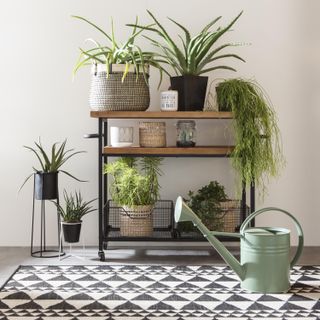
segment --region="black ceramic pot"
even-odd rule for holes
[[[178,111],[202,111],[204,106],[205,99],[208,79],[208,77],[189,75],[182,75],[184,76],[170,77],[171,87],[172,90],[178,90]]]
[[[43,172],[39,172],[35,173],[35,198],[38,200],[57,199],[58,197],[58,172],[51,172],[47,173]]]
[[[65,241],[68,243],[74,243],[79,242],[81,228],[82,222],[69,223],[67,222],[62,222],[63,232]]]

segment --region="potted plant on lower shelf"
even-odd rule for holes
[[[265,182],[270,178],[278,175],[280,169],[285,163],[283,155],[279,129],[275,112],[270,101],[267,97],[263,89],[255,81],[240,79],[229,79],[218,84],[216,89],[218,106],[220,111],[232,111],[234,115],[235,148],[232,154],[232,163],[239,176],[239,183],[244,182],[248,184],[255,182],[261,187],[261,195],[265,194],[266,188]]]
[[[159,175],[161,175],[160,166],[162,159],[157,157],[145,157],[138,160],[136,158],[124,157],[105,165],[105,174],[109,174],[114,177],[110,187],[110,191],[112,198],[118,205],[122,207],[120,218],[120,232],[122,236],[141,237],[148,237],[152,235],[153,229],[152,211],[156,202],[159,198],[159,192],[160,186],[158,180]]]
[[[224,225],[224,216],[225,212],[223,209],[222,203],[225,203],[227,200],[227,196],[224,187],[216,181],[211,181],[209,184],[202,187],[195,192],[190,190],[188,194],[188,199],[184,199],[188,205],[199,217],[208,229],[216,231],[223,231],[225,226]],[[194,227],[192,222],[186,221],[188,222],[178,222],[178,228],[179,232],[187,233],[194,232],[199,233],[198,229]]]
[[[66,190],[64,190],[64,194],[65,208],[56,202],[52,202],[55,204],[62,219],[62,227],[64,238],[66,242],[71,243],[79,242],[80,234],[82,223],[82,218],[89,213],[95,211],[90,204],[97,199],[93,199],[87,202],[83,200],[82,196],[80,191],[68,194]]]
[[[35,143],[35,148],[24,146],[24,147],[32,152],[36,157],[40,165],[40,169],[33,167],[34,172],[29,175],[25,180],[20,188],[20,190],[31,177],[34,176],[35,197],[37,200],[54,199],[58,199],[58,173],[60,172],[65,174],[81,182],[85,182],[77,178],[68,172],[60,168],[69,160],[69,159],[77,154],[86,152],[84,151],[80,151],[74,152],[74,149],[70,149],[66,150],[67,139],[65,139],[59,147],[59,143],[54,143],[51,147],[51,153],[46,152],[40,141]]]

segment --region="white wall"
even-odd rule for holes
[[[96,33],[88,26],[70,18],[71,14],[86,16],[108,30],[110,16],[114,17],[117,36],[124,39],[128,32],[123,24],[133,22],[136,14],[144,22],[149,21],[144,9],[150,9],[171,31],[175,30],[164,17],[169,16],[188,26],[193,33],[217,15],[222,15],[225,24],[244,9],[244,13],[227,38],[231,41],[252,43],[235,50],[247,60],[247,64],[233,63],[238,69],[238,73],[220,72],[210,75],[212,79],[222,77],[242,76],[257,79],[267,91],[272,99],[279,119],[287,165],[279,179],[270,182],[268,195],[263,203],[258,203],[257,207],[273,205],[285,208],[296,215],[304,228],[306,245],[320,245],[319,230],[320,221],[317,197],[319,193],[318,183],[320,154],[317,141],[320,135],[319,123],[319,52],[320,46],[318,34],[319,26],[316,14],[319,10],[319,2],[298,0],[262,0],[258,1],[240,0],[175,0],[138,0],[134,1],[80,0],[13,0],[1,2],[0,21],[1,47],[0,58],[0,137],[1,141],[0,192],[0,246],[20,246],[29,245],[32,190],[31,182],[18,195],[18,190],[24,178],[35,163],[32,155],[23,149],[21,145],[31,145],[40,135],[44,144],[50,144],[68,137],[68,146],[88,152],[72,160],[65,168],[79,177],[90,180],[87,184],[79,184],[69,178],[61,176],[61,186],[69,190],[80,187],[87,200],[97,196],[97,142],[82,139],[82,134],[97,131],[97,121],[90,118],[88,104],[89,70],[81,70],[73,83],[70,74],[78,55],[77,49],[87,37],[96,37]],[[226,159],[166,159],[163,168],[165,175],[161,178],[163,198],[174,198],[179,194],[186,195],[188,190],[200,187],[211,179],[216,179],[225,184],[229,194],[233,194],[233,181],[232,170]],[[198,124],[200,144],[209,139],[219,142],[221,138],[216,123],[205,121]],[[97,244],[97,212],[85,218],[84,232],[88,244]],[[159,103],[159,93],[157,89],[158,74],[153,72],[151,80],[152,109],[157,110]],[[48,208],[49,242],[54,242],[56,229],[53,208],[49,203]],[[287,219],[272,215],[259,219],[258,224],[288,225]],[[169,82],[166,78],[160,89],[166,89]],[[173,122],[167,124],[174,136]]]

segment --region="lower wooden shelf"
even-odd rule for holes
[[[103,153],[108,156],[123,156],[127,155],[132,156],[150,156],[183,157],[229,157],[234,149],[234,146],[201,146],[185,148],[183,147],[166,147],[158,148],[136,147],[116,147],[104,146]]]

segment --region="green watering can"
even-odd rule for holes
[[[300,257],[303,247],[303,232],[299,223],[293,215],[282,209],[270,207],[259,210],[249,215],[240,227],[240,233],[232,233],[211,231],[203,224],[199,218],[183,201],[182,197],[178,197],[176,202],[175,211],[175,218],[176,222],[187,221],[191,221],[201,232],[204,236],[222,257],[227,264],[231,267],[241,280],[241,288],[245,289],[252,292],[267,293],[276,293],[285,292],[290,289],[290,270]],[[290,230],[284,228],[264,227],[247,228],[251,220],[260,214],[269,211],[278,211],[287,215],[292,218],[298,231],[299,243],[295,256],[290,263]],[[215,236],[237,237],[241,239],[241,264]]]

